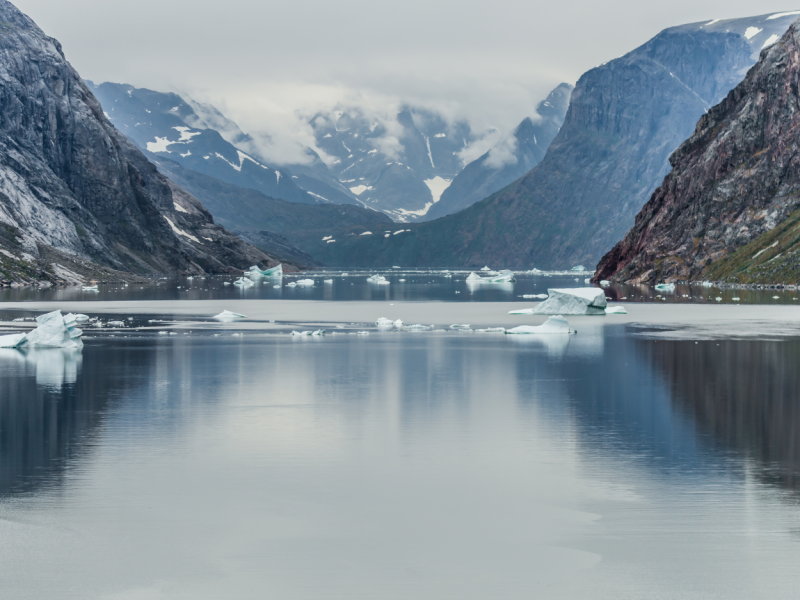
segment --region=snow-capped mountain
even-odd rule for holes
[[[440,201],[431,208],[422,220],[429,220],[457,212],[493,194],[521,177],[542,161],[550,144],[557,134],[564,120],[573,86],[563,82],[551,92],[536,108],[536,120],[526,117],[513,132],[480,157],[466,166],[454,179],[442,195]]]
[[[108,119],[141,149],[153,154],[163,156],[193,170],[242,187],[254,189],[267,195],[292,202],[319,203],[332,201],[318,194],[310,193],[300,187],[288,170],[271,166],[252,154],[242,150],[250,140],[235,124],[210,105],[198,105],[175,94],[136,88],[127,84],[105,83],[97,85],[87,80],[88,85],[100,102]],[[235,145],[223,137],[223,133],[234,141]]]
[[[384,212],[397,221],[412,221],[424,218],[463,167],[459,152],[476,140],[467,122],[449,123],[439,115],[429,110],[405,106],[394,118],[380,120],[357,108],[318,114],[310,121],[318,147],[328,155],[328,167],[364,206]]]

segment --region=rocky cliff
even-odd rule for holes
[[[167,180],[106,118],[99,103],[66,59],[59,43],[46,35],[11,3],[0,0],[0,281],[79,281],[88,277],[119,277],[121,272],[145,275],[173,272],[211,272],[246,267],[255,262],[274,264],[277,260],[218,227],[200,202]]]
[[[743,283],[797,283],[800,276],[800,164],[800,109],[800,46],[799,23],[795,22],[778,42],[762,52],[759,62],[727,97],[699,120],[695,132],[670,158],[673,169],[638,215],[634,227],[600,262],[596,278],[646,282],[706,279],[721,279]]]

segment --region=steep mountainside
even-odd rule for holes
[[[304,250],[316,246],[316,242],[327,236],[329,230],[352,230],[360,232],[378,227],[382,229],[394,227],[392,220],[384,214],[357,206],[332,204],[312,205],[288,202],[266,196],[257,191],[238,187],[188,169],[175,162],[156,156],[151,157],[162,173],[201,200],[219,223],[263,250],[296,259],[303,264],[314,264],[296,250],[288,250],[285,246],[286,241]]]
[[[569,104],[570,96],[574,86],[563,82],[547,96],[536,108],[537,118],[535,122],[529,118],[524,119],[513,133],[479,158],[467,165],[454,179],[442,195],[440,201],[431,208],[422,220],[430,220],[460,211],[498,191],[520,178],[542,161],[549,146],[563,123]]]
[[[800,117],[800,24],[794,23],[780,40],[763,52],[758,63],[725,99],[701,118],[694,133],[671,157],[673,169],[636,218],[636,223],[621,242],[603,258],[598,268],[597,278],[642,282],[709,279],[725,279],[733,282],[786,283],[797,284],[800,280]]]
[[[79,281],[87,276],[116,277],[115,270],[146,275],[170,272],[226,271],[255,263],[274,264],[276,260],[213,224],[210,215],[197,200],[167,180],[104,116],[99,103],[65,58],[58,42],[46,36],[34,22],[5,0],[0,0],[0,279],[7,282],[46,279],[53,281]]]
[[[292,202],[317,203],[329,201],[354,201],[343,194],[331,200],[310,194],[300,188],[288,170],[269,166],[258,157],[244,150],[251,140],[233,123],[212,107],[205,105],[201,115],[190,102],[175,94],[136,88],[126,84],[104,83],[97,85],[87,82],[113,124],[141,149],[166,157],[196,171],[239,186],[259,190],[265,194]],[[232,134],[235,145],[224,138],[223,133]],[[209,114],[218,118],[210,122]]]
[[[416,265],[438,264],[472,266],[562,268],[578,264],[594,264],[633,224],[634,217],[669,170],[668,156],[693,132],[697,119],[741,81],[749,67],[757,60],[760,47],[776,42],[796,16],[783,14],[688,25],[667,29],[636,50],[584,74],[574,89],[565,121],[542,162],[516,183],[456,214],[411,228],[415,234],[384,248],[361,243],[348,248],[340,245],[316,257],[326,263],[373,264],[397,264],[401,256]]]

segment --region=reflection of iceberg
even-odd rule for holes
[[[252,276],[263,277],[282,277],[283,273],[282,264],[280,264],[275,267],[264,270],[259,269],[256,265],[249,268],[248,274]]]
[[[562,315],[604,315],[607,304],[604,291],[599,288],[564,288],[560,289],[548,289],[549,299],[533,308],[533,314]]]
[[[473,272],[468,277],[465,281],[472,283],[490,284],[505,283],[512,283],[516,281],[513,272],[509,270],[504,270],[494,275],[482,277]]]
[[[507,334],[537,335],[568,335],[576,332],[569,327],[569,323],[564,317],[557,315],[549,318],[544,324],[537,326],[519,326],[504,332]]]
[[[80,348],[43,348],[35,347],[28,349],[24,349],[20,352],[25,356],[26,363],[35,367],[37,384],[60,387],[66,384],[72,384],[76,382],[82,363],[82,354]]]
[[[543,348],[547,353],[548,357],[556,359],[564,356],[573,340],[581,336],[565,335],[511,335],[505,337],[510,341],[530,347]]]

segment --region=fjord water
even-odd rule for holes
[[[800,374],[800,341],[678,341],[646,338],[622,326],[586,327],[567,339],[468,334],[380,334],[299,339],[281,335],[91,338],[79,356],[62,350],[0,353],[0,589],[7,598],[217,599],[222,598],[791,598],[800,585]]]

